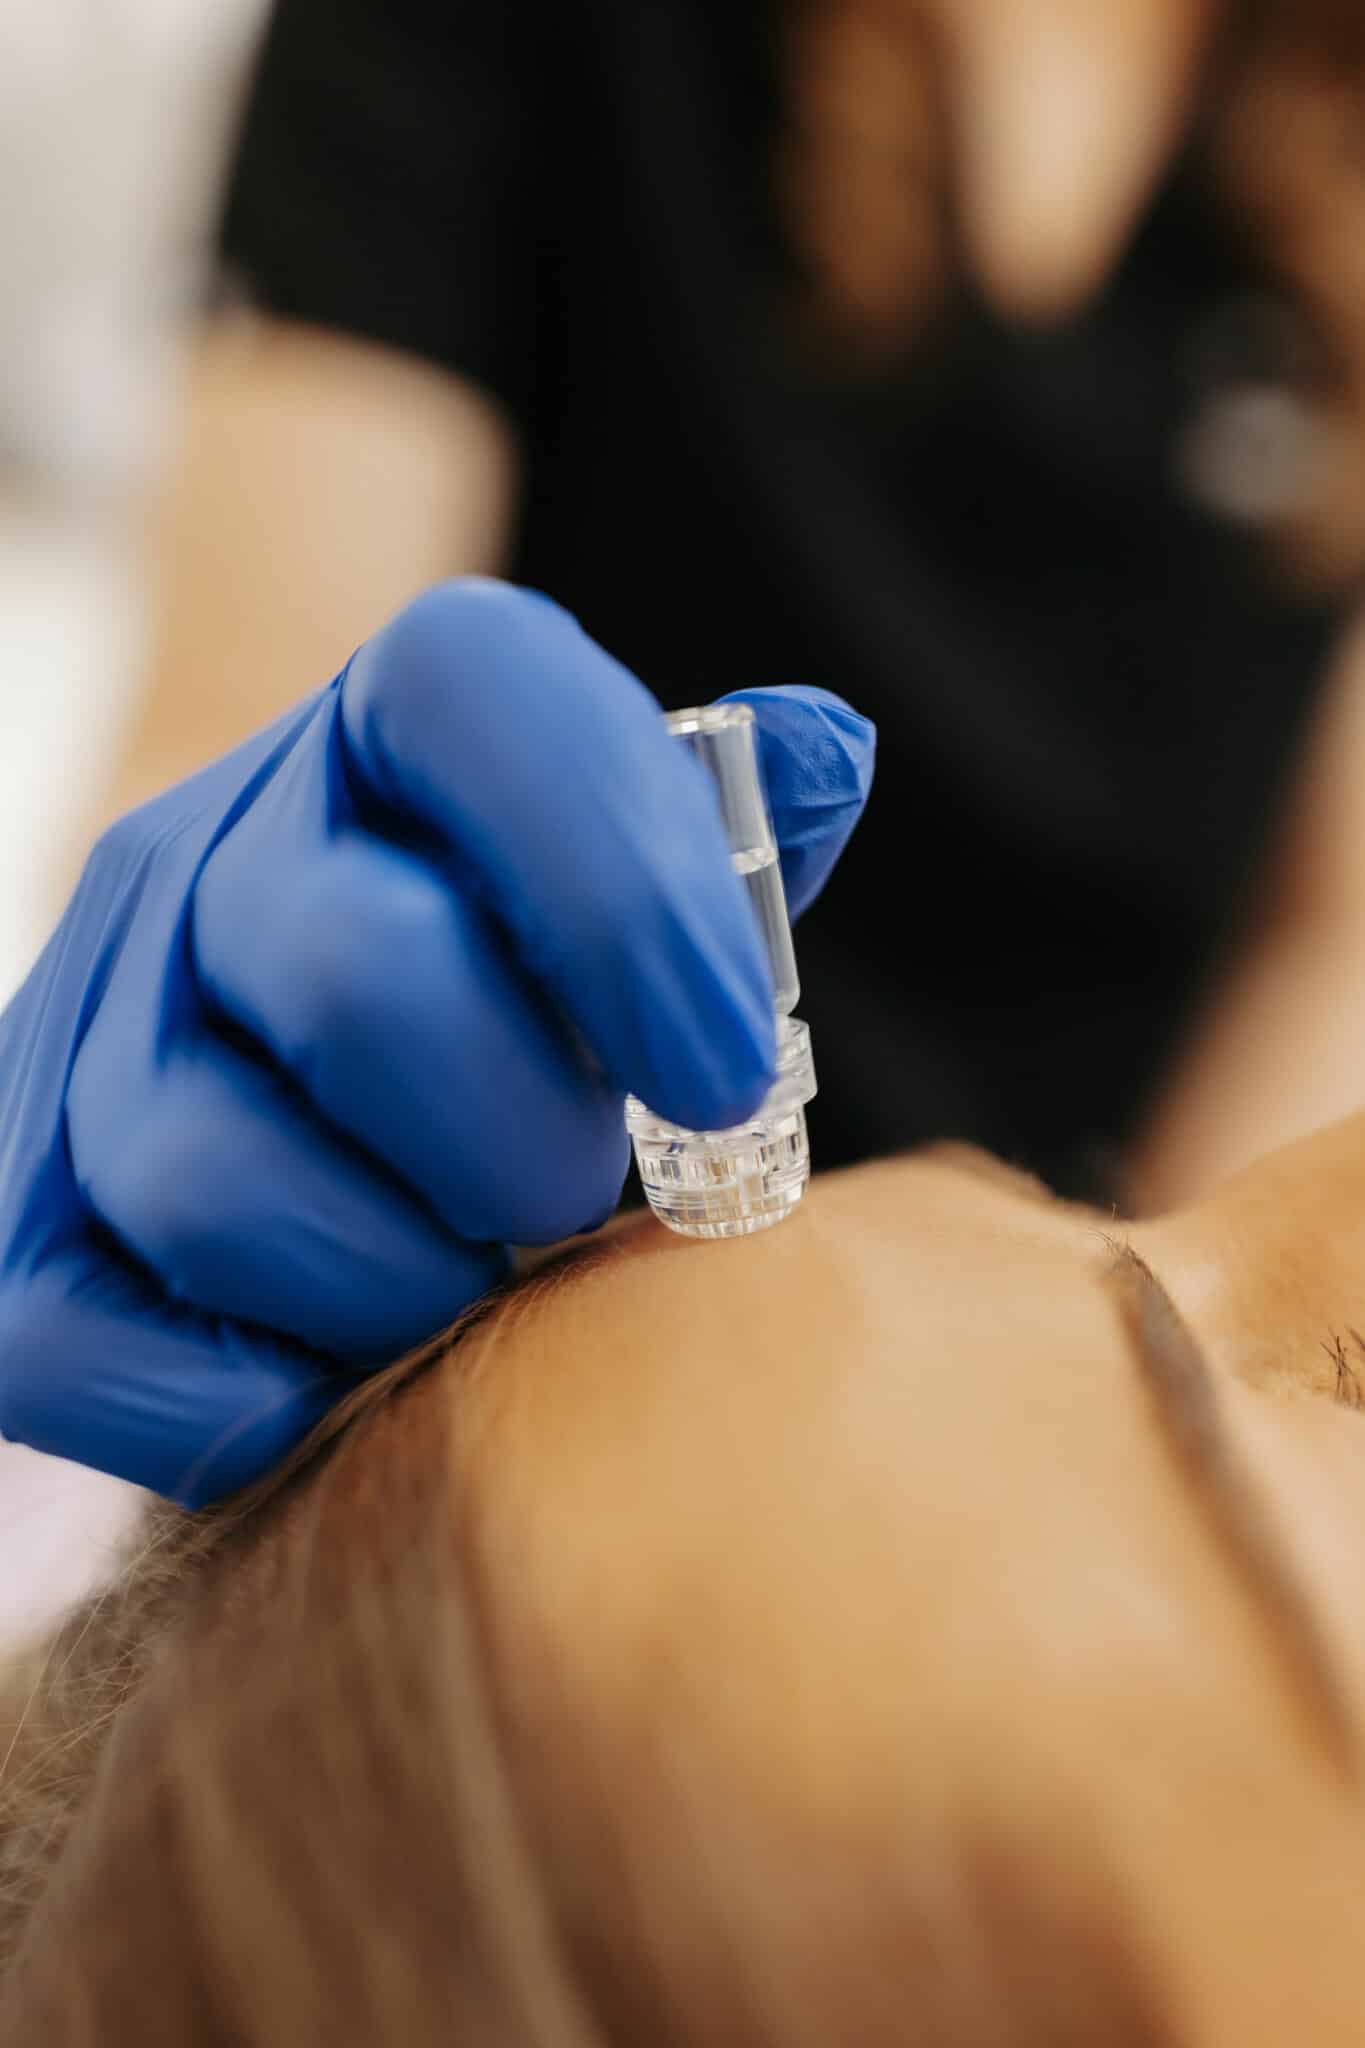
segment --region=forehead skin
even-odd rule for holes
[[[1365,2037],[1365,1868],[1357,1797],[1324,1764],[1254,1610],[1158,1433],[1104,1274],[1113,1254],[1100,1219],[944,1159],[895,1162],[821,1180],[789,1223],[748,1240],[704,1245],[643,1223],[471,1336],[459,1352],[456,1497],[475,1532],[499,1683],[531,1713],[545,1690],[622,1773],[659,1766],[662,1721],[681,1714],[703,1738],[716,1800],[770,1819],[796,1854],[821,1855],[831,1842],[925,1842],[958,1811],[995,1816],[1053,1857],[1082,1842],[1098,1844],[1194,2043],[1356,2042]],[[1312,1445],[1279,1462],[1259,1396],[1228,1379],[1229,1418],[1282,1520],[1295,1521],[1299,1486],[1323,1492]]]

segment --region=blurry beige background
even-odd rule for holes
[[[0,277],[0,806],[0,1005],[18,985],[51,924],[59,876],[95,803],[138,668],[144,607],[137,552],[138,507],[174,424],[180,323],[200,280],[224,153],[264,0],[0,0]],[[0,1635],[28,1625],[90,1582],[126,1518],[129,1489],[12,1446],[0,1447]]]

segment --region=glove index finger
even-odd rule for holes
[[[670,740],[652,695],[551,600],[495,582],[473,579],[439,586],[414,602],[357,654],[342,685],[341,728],[349,773],[357,787],[435,836],[458,884],[478,893],[508,933],[524,966],[566,1012],[612,1081],[670,1119],[695,1128],[721,1127],[751,1113],[772,1079],[774,1051],[771,981],[756,924],[731,864],[714,792],[703,770]]]
[[[808,686],[773,686],[732,691],[721,701],[745,703],[754,711],[761,759],[780,855],[789,911],[794,919],[817,898],[863,813],[873,780],[877,727],[835,694]]]

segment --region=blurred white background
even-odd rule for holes
[[[178,342],[184,316],[199,285],[236,104],[267,0],[0,0],[0,429],[0,1006],[21,980],[49,927],[83,824],[93,811],[139,668],[144,607],[136,544],[140,502],[174,431]],[[35,1623],[98,1576],[128,1513],[128,1489],[10,1446],[0,1448],[0,1637]]]

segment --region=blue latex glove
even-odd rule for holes
[[[508,1244],[548,1242],[602,1222],[615,1205],[625,1169],[624,1089],[686,1126],[721,1127],[752,1112],[774,1073],[769,973],[705,774],[667,734],[652,696],[548,600],[495,583],[464,582],[428,592],[359,652],[335,682],[239,749],[117,824],[98,844],[57,933],[0,1025],[0,1433],[200,1505],[260,1475],[306,1432],[353,1378],[434,1333],[505,1274]],[[871,779],[873,728],[837,699],[813,690],[751,692],[794,911],[813,898],[857,820]]]

